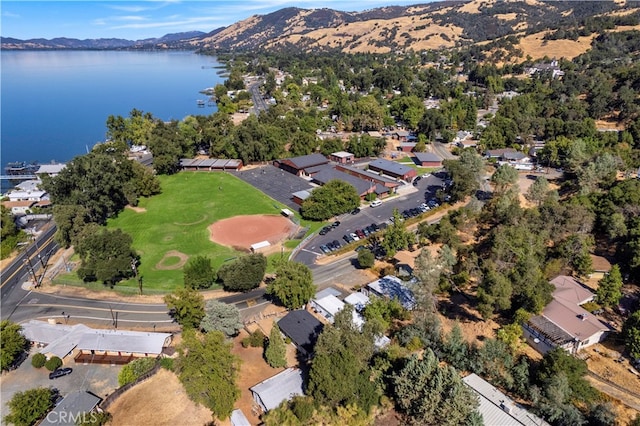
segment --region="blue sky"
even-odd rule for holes
[[[1,18],[1,36],[21,39],[66,37],[82,39],[89,38],[123,38],[132,40],[157,37],[172,33],[196,30],[206,32],[245,19],[256,14],[263,15],[285,7],[316,8],[324,7],[345,11],[360,11],[372,8],[393,5],[406,5],[424,3],[431,0],[356,0],[352,2],[340,0],[203,0],[181,1],[177,0],[159,1],[152,0],[148,1],[32,1],[28,0],[12,1],[0,0]]]

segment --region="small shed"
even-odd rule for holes
[[[292,217],[296,214],[290,210],[286,208],[284,208],[281,210],[281,214],[286,217]]]
[[[340,151],[338,152],[332,153],[330,156],[330,160],[340,164],[346,164],[353,163],[355,159],[355,158],[354,154],[344,151]]]
[[[251,245],[250,248],[251,252],[255,253],[260,251],[260,250],[268,247],[271,246],[270,242],[265,240],[265,241],[258,242]]]
[[[267,412],[272,409],[276,408],[281,403],[286,400],[290,400],[296,396],[304,396],[303,385],[303,378],[301,370],[294,368],[289,368],[277,374],[250,388],[254,402],[260,407],[263,412]]]
[[[303,190],[295,192],[292,194],[292,198],[293,202],[299,205],[302,205],[305,200],[310,197],[311,193],[310,191],[306,190]]]
[[[48,413],[44,420],[39,424],[42,426],[63,426],[61,425],[75,426],[78,420],[91,420],[91,413],[103,399],[89,392],[80,390],[76,390],[68,394],[52,411]]]
[[[242,410],[238,409],[235,409],[231,414],[230,419],[232,426],[252,426],[250,422],[245,415]]]

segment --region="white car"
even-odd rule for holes
[[[350,233],[351,239],[352,237],[355,241],[359,241],[360,239],[357,234],[353,233]]]
[[[426,178],[432,175],[430,174],[432,173],[426,173],[422,175],[422,178]]]
[[[376,199],[377,200],[372,201],[370,205],[370,207],[376,207],[381,205],[382,203],[381,201]]]

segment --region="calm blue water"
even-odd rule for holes
[[[112,115],[127,116],[133,108],[152,113],[154,117],[166,120],[183,118],[188,115],[208,115],[216,111],[215,107],[198,108],[196,100],[207,98],[198,91],[225,81],[217,73],[219,64],[214,57],[198,55],[188,52],[128,52],[70,51],[24,52],[1,51],[1,162],[3,166],[8,162],[17,161],[48,163],[52,161],[65,162],[78,155],[83,154],[96,143],[105,139],[107,116]]]

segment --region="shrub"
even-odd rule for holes
[[[165,369],[170,371],[174,371],[174,359],[172,358],[164,357],[160,359],[160,363],[161,367]]]
[[[59,357],[55,356],[53,356],[53,357],[46,361],[44,365],[49,371],[53,371],[57,369],[62,366],[63,362],[62,361]]]
[[[261,347],[264,345],[265,337],[264,333],[260,330],[255,330],[250,336],[250,346],[253,347]]]
[[[153,358],[140,358],[131,362],[123,367],[118,376],[118,380],[119,386],[123,386],[129,383],[135,382],[137,380],[142,376],[150,371],[154,367],[156,360]]]
[[[45,365],[46,361],[46,356],[40,353],[36,353],[33,357],[31,363],[33,367],[37,368],[41,368]]]

